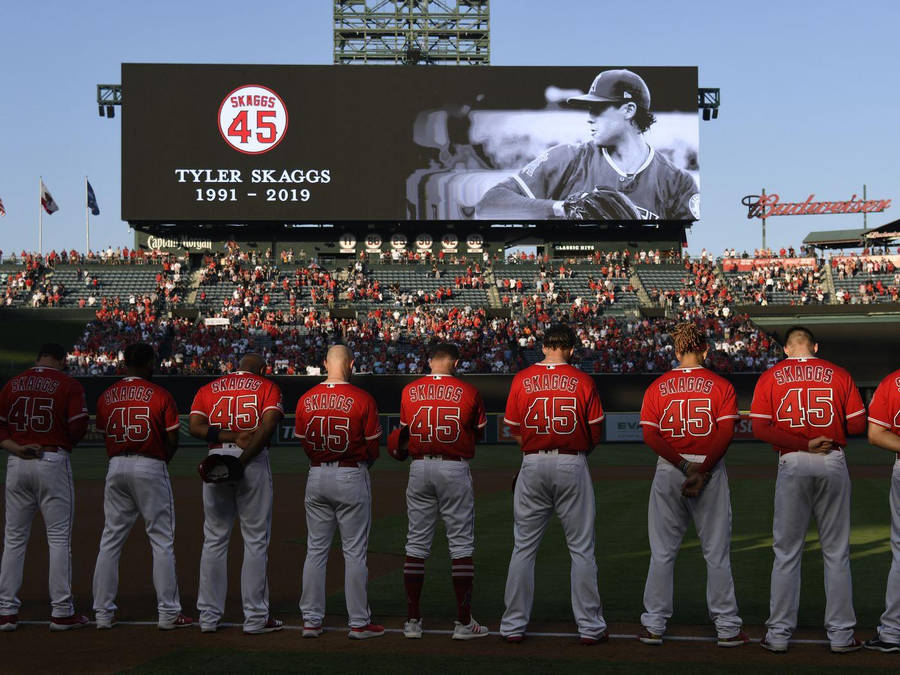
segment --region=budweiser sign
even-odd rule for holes
[[[748,207],[748,218],[767,218],[775,216],[832,214],[861,213],[869,213],[882,212],[891,206],[891,199],[862,200],[855,194],[847,201],[815,201],[815,194],[810,194],[804,202],[780,202],[780,196],[776,193],[762,195],[748,195],[742,198],[742,204]]]

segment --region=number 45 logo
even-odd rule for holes
[[[223,139],[233,148],[245,154],[260,154],[270,151],[278,145],[284,137],[288,126],[288,114],[284,102],[276,92],[262,85],[243,85],[227,94],[221,104],[218,113],[218,126]]]
[[[824,388],[812,388],[808,389],[792,388],[785,393],[776,411],[776,420],[789,423],[792,428],[808,426],[825,428],[830,426],[834,417],[834,409],[832,401],[832,390]]]

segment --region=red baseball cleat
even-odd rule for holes
[[[609,641],[609,635],[608,630],[604,630],[600,635],[596,637],[586,636],[580,636],[580,644],[587,646],[593,646],[593,645],[605,643]]]
[[[348,634],[348,638],[353,639],[365,639],[383,636],[385,632],[384,627],[377,624],[372,623],[361,627],[351,628]]]
[[[78,629],[86,627],[89,623],[88,617],[80,614],[74,614],[67,617],[51,617],[49,627],[51,631],[62,631]]]
[[[0,631],[8,632],[13,631],[17,629],[18,621],[18,614],[12,614],[10,615],[0,615]]]
[[[158,624],[158,629],[163,631],[174,630],[174,629],[190,627],[194,625],[194,619],[181,614],[179,614],[174,620],[165,622],[161,621]]]

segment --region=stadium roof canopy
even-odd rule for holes
[[[803,243],[820,249],[839,248],[862,248],[868,245],[889,245],[895,240],[900,238],[900,219],[875,228],[866,229],[861,228],[810,232],[804,239]]]

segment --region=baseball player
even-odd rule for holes
[[[487,636],[490,632],[471,616],[471,600],[474,577],[474,495],[468,461],[474,456],[475,444],[486,424],[486,414],[481,396],[475,387],[454,377],[459,357],[459,349],[451,343],[440,343],[433,348],[429,362],[431,373],[405,386],[401,396],[400,425],[407,440],[404,452],[394,454],[399,458],[412,457],[406,494],[408,522],[404,579],[409,616],[403,627],[406,638],[422,638],[422,622],[420,603],[425,571],[425,560],[429,558],[438,514],[442,518],[446,529],[452,569],[452,578],[458,613],[451,639],[466,640]]]
[[[190,412],[190,434],[207,441],[210,454],[226,454],[237,458],[243,466],[243,476],[235,482],[214,483],[204,482],[203,497],[205,520],[198,598],[199,620],[202,632],[215,632],[223,614],[227,590],[227,551],[235,518],[239,518],[244,548],[241,582],[245,634],[259,634],[282,630],[283,622],[270,616],[267,577],[267,559],[272,517],[273,489],[267,444],[283,414],[281,391],[277,385],[262,376],[266,362],[258,354],[247,354],[240,361],[238,370],[203,386],[195,396]]]
[[[326,600],[326,568],[329,551],[335,530],[339,530],[345,563],[345,592],[351,639],[366,639],[384,635],[384,627],[373,622],[367,598],[367,550],[371,519],[371,486],[368,468],[377,459],[382,431],[374,397],[349,382],[354,362],[350,351],[345,345],[332,345],[327,352],[325,362],[327,378],[304,394],[297,403],[294,431],[310,460],[305,499],[307,526],[307,554],[303,569],[303,587],[299,606],[303,617],[303,637],[315,638],[322,634]]]
[[[893,468],[890,494],[892,563],[888,577],[886,593],[886,608],[881,617],[877,637],[866,642],[865,648],[885,652],[900,652],[900,369],[886,377],[878,386],[869,407],[868,420],[868,437],[869,443],[898,454]]]
[[[642,136],[656,120],[651,112],[651,94],[644,80],[631,70],[617,69],[599,72],[587,94],[567,99],[569,105],[587,110],[591,139],[583,143],[558,145],[539,155],[515,175],[501,182],[486,192],[476,207],[476,218],[488,218],[545,220],[556,218],[594,220],[699,220],[699,193],[693,178],[687,171],[677,167],[647,144]],[[613,210],[595,209],[591,193],[598,188],[602,192],[615,191],[626,197],[615,201],[624,203],[633,211],[630,216],[621,211],[621,205]]]
[[[811,331],[800,325],[787,330],[784,347],[787,358],[766,371],[757,382],[751,407],[754,437],[772,445],[780,455],[776,485],[773,527],[774,562],[771,579],[770,614],[766,623],[768,631],[760,646],[772,652],[784,653],[797,623],[802,553],[810,516],[815,515],[824,560],[826,601],[825,626],[833,654],[855,651],[862,647],[853,630],[856,620],[852,602],[852,586],[849,560],[850,504],[851,486],[843,449],[848,435],[861,434],[866,428],[865,408],[850,375],[837,365],[816,357],[818,346]]]
[[[169,392],[151,381],[155,357],[153,348],[145,343],[135,343],[125,348],[124,357],[127,376],[104,391],[97,402],[96,428],[105,435],[107,454],[110,458],[105,487],[104,502],[105,523],[93,579],[95,622],[98,629],[110,629],[115,621],[119,558],[126,539],[139,515],[143,518],[153,555],[153,579],[158,605],[158,629],[165,630],[191,626],[194,620],[182,614],[176,575],[174,548],[174,504],[169,474],[166,465],[177,451],[179,438],[179,419],[175,401]]]
[[[643,644],[662,645],[667,621],[673,614],[673,586],[675,560],[689,523],[694,522],[707,566],[707,601],[710,616],[715,623],[719,647],[737,647],[749,641],[741,629],[730,564],[731,513],[730,494],[723,458],[733,436],[735,420],[739,419],[734,388],[728,381],[703,367],[707,352],[707,342],[704,333],[693,323],[681,323],[671,331],[679,366],[656,379],[646,391],[641,410],[641,424],[645,441],[659,456],[649,498],[648,524],[651,558],[644,594],[643,632],[638,637]]]
[[[534,592],[534,566],[538,548],[551,516],[555,512],[561,521],[571,557],[571,599],[581,643],[591,645],[607,641],[608,635],[597,584],[597,568],[594,549],[595,498],[586,456],[601,439],[604,415],[595,383],[590,377],[569,364],[577,337],[570,327],[557,324],[548,328],[543,339],[544,360],[519,372],[513,379],[504,417],[524,456],[514,491],[514,546],[510,561],[505,593],[505,608],[500,627],[501,636],[508,642],[522,642],[530,616]]]
[[[80,383],[63,372],[66,361],[66,350],[58,344],[48,343],[40,347],[35,366],[9,380],[0,392],[0,445],[9,452],[6,476],[6,518],[3,557],[0,566],[0,630],[11,631],[17,629],[20,601],[17,595],[22,583],[25,554],[34,515],[39,510],[45,523],[49,554],[49,591],[52,609],[49,628],[52,632],[83,628],[89,621],[85,615],[75,613],[71,588],[72,567],[70,542],[74,512],[74,488],[69,455],[87,431],[88,418],[84,390]]]

